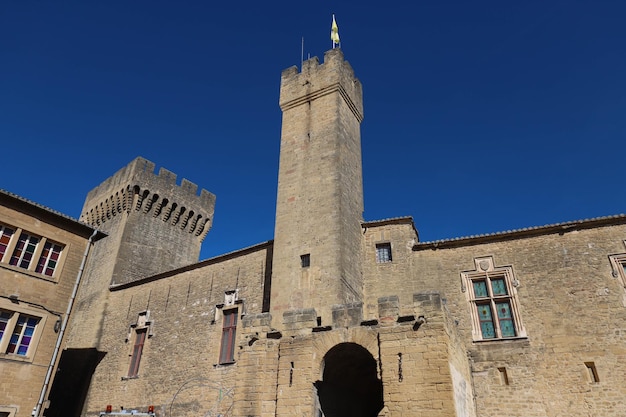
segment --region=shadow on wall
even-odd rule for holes
[[[50,405],[44,412],[44,417],[80,417],[88,391],[92,376],[97,366],[107,353],[101,352],[94,348],[86,348],[84,349],[67,349],[62,352],[57,371],[51,389],[49,397]]]

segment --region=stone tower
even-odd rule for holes
[[[116,251],[107,252],[108,259],[99,259],[99,264],[106,263],[111,270],[111,285],[117,285],[193,263],[198,261],[202,241],[210,229],[214,212],[215,196],[204,189],[197,196],[197,186],[184,178],[179,187],[176,183],[176,175],[161,167],[157,176],[154,172],[156,164],[139,157],[88,193],[80,220],[109,234],[109,244],[115,243]]]
[[[120,286],[153,275],[197,262],[202,242],[211,227],[216,196],[203,189],[198,196],[197,186],[184,178],[178,186],[175,174],[163,168],[155,175],[155,164],[143,158],[139,157],[89,192],[85,201],[80,220],[106,233],[109,236],[94,246],[78,298],[78,307],[74,318],[75,322],[70,343],[80,346],[97,346],[100,326],[99,321],[105,312],[108,286]]]
[[[282,328],[283,314],[289,311],[304,311],[306,315],[317,314],[318,326],[331,324],[332,306],[362,302],[361,229],[363,206],[360,124],[363,118],[362,86],[339,48],[325,53],[323,65],[319,63],[317,57],[304,61],[301,72],[294,66],[281,73],[280,106],[283,113],[272,278],[272,305],[271,310],[274,328]]]

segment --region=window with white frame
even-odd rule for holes
[[[392,261],[391,243],[388,242],[376,244],[376,263],[387,263]]]
[[[43,247],[43,250],[39,258],[35,272],[45,274],[43,275],[51,276],[53,275],[61,255],[62,247],[61,245],[51,241],[46,241]]]
[[[0,353],[8,355],[14,355],[18,357],[32,357],[34,353],[36,343],[40,330],[42,318],[35,315],[28,314],[23,312],[0,308]]]
[[[7,250],[10,241],[15,231],[14,229],[1,224],[0,225],[0,261],[2,260]]]
[[[14,250],[8,264],[28,269],[34,255],[36,249],[39,242],[39,238],[24,232],[21,232]]]
[[[519,311],[516,290],[519,283],[514,276],[511,266],[495,267],[492,257],[475,258],[476,270],[462,272],[462,289],[466,294],[471,307],[471,312],[474,340],[491,340],[526,337]]]
[[[64,246],[45,237],[37,236],[18,228],[0,224],[0,262],[9,263],[7,264],[51,277],[55,274],[61,261]]]

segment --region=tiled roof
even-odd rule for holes
[[[414,245],[413,250],[420,250],[429,248],[433,249],[482,243],[490,241],[511,239],[544,234],[562,232],[579,229],[584,229],[622,223],[626,223],[626,214],[615,215],[550,224],[546,225],[529,227],[498,232],[460,237],[430,241],[420,242]]]
[[[361,224],[364,226],[372,226],[385,224],[398,223],[404,223],[408,222],[413,223],[413,219],[412,216],[399,216],[401,217],[396,217],[377,220],[369,221],[365,221]]]
[[[13,193],[3,189],[0,189],[0,198],[11,199],[20,203],[24,206],[29,206],[41,212],[43,212],[57,218],[62,221],[77,226],[82,229],[93,231],[97,230],[97,229],[87,224],[67,215],[43,205],[35,202]],[[107,235],[100,231],[96,240]]]

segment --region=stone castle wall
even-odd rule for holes
[[[86,407],[87,415],[98,414],[106,404],[122,405],[127,409],[147,410],[148,405],[154,405],[160,415],[169,415],[170,407],[175,415],[203,415],[210,411],[225,413],[231,409],[238,372],[235,365],[219,365],[220,342],[222,335],[221,311],[224,307],[226,291],[237,290],[237,301],[234,306],[239,310],[240,320],[237,327],[242,328],[241,318],[262,310],[267,263],[271,253],[271,247],[265,244],[195,265],[187,270],[178,271],[138,284],[122,286],[110,293],[104,316],[100,349],[107,352],[94,375]],[[145,343],[137,377],[127,378],[133,346],[133,326],[144,312],[149,312],[150,330]],[[236,345],[247,342],[240,331]],[[241,349],[236,347],[235,356]]]
[[[109,243],[97,247],[93,261],[103,269],[92,273],[82,289],[73,344],[95,343],[106,354],[94,374],[84,414],[93,417],[108,404],[144,411],[153,404],[158,417],[203,415],[283,417],[298,415],[335,417],[355,415],[469,417],[504,416],[623,416],[626,412],[623,375],[626,370],[624,282],[616,277],[609,256],[625,253],[626,217],[601,219],[439,242],[421,242],[411,217],[362,222],[362,191],[359,125],[363,115],[361,86],[339,49],[328,52],[322,65],[314,58],[282,73],[280,104],[283,116],[275,240],[196,264],[197,251],[212,218],[213,197],[185,181],[178,187],[168,170],[155,175],[151,163],[139,158],[88,195],[83,218],[110,232]],[[494,306],[493,314],[507,321],[507,304],[516,334],[492,338],[481,330],[487,321],[479,313],[479,306]],[[220,363],[224,317],[236,310],[237,318],[234,363]],[[128,371],[139,328],[148,330],[137,376]],[[505,281],[506,297],[473,296],[492,279]],[[376,255],[383,247],[391,250],[388,260]],[[164,264],[158,258],[169,250],[173,253]],[[307,265],[301,255],[311,255]]]
[[[437,243],[417,245],[409,256],[405,253],[406,237],[412,230],[405,225],[406,233],[398,235],[392,264],[377,264],[367,255],[366,305],[372,305],[378,297],[393,293],[406,295],[400,298],[401,307],[410,303],[407,295],[422,289],[432,289],[442,294],[469,358],[476,397],[477,414],[483,416],[499,416],[595,415],[612,416],[624,415],[626,393],[619,381],[626,354],[624,346],[624,324],[626,317],[623,301],[624,288],[620,280],[614,276],[609,255],[626,252],[623,239],[626,234],[626,226],[618,220],[612,225],[600,225],[590,228],[567,227],[542,234],[477,240],[437,248]],[[526,336],[513,340],[475,341],[467,290],[460,273],[475,270],[474,259],[480,257],[492,257],[495,266],[510,266],[518,283],[515,289],[521,320]],[[394,241],[393,229],[387,226],[368,230],[366,251],[373,251],[372,246],[381,234],[389,233],[389,240]],[[599,382],[591,381],[589,365],[596,366]]]

